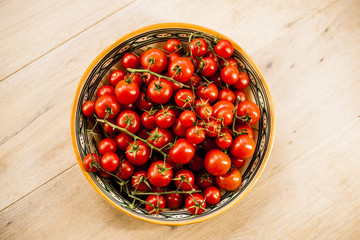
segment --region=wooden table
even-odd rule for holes
[[[360,0],[286,1],[277,0],[271,1],[165,1],[125,0],[121,1],[71,0],[58,1],[52,0],[2,0],[0,4],[0,160],[0,239],[162,239],[168,236],[175,239],[360,239],[360,45]],[[161,226],[137,220],[118,211],[100,197],[85,179],[76,162],[70,138],[70,109],[76,86],[86,68],[99,52],[122,35],[140,27],[155,23],[173,21],[194,23],[220,31],[240,44],[255,60],[266,77],[274,99],[276,114],[276,138],[269,164],[257,184],[243,200],[230,210],[206,222],[178,227]]]

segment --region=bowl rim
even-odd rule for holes
[[[263,172],[268,162],[273,146],[275,135],[275,113],[273,101],[269,88],[261,71],[249,55],[236,43],[224,35],[214,30],[198,25],[186,23],[174,22],[167,23],[160,23],[146,26],[133,31],[124,35],[108,46],[99,54],[96,57],[90,64],[82,76],[80,81],[78,84],[73,101],[70,122],[72,144],[77,161],[85,177],[92,186],[106,201],[119,210],[136,218],[142,220],[152,223],[164,225],[175,225],[173,226],[184,225],[204,221],[214,217],[224,212],[232,207],[240,201],[254,186]],[[124,209],[108,197],[93,181],[88,172],[84,169],[81,158],[76,139],[75,122],[75,118],[78,100],[83,83],[85,82],[87,77],[99,61],[114,48],[122,42],[138,34],[148,31],[159,29],[160,28],[186,28],[201,31],[219,37],[220,39],[224,38],[229,40],[233,45],[251,64],[259,75],[260,79],[261,79],[268,98],[272,126],[271,124],[269,144],[261,166],[260,167],[254,178],[239,196],[232,202],[225,206],[220,210],[206,216],[188,220],[170,221],[164,221],[160,219],[153,219],[138,215]]]

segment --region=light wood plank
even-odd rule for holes
[[[74,1],[70,0],[60,1],[53,0],[49,1],[41,0],[30,1],[17,0],[13,1],[5,1],[1,3],[0,10],[1,21],[0,22],[0,37],[1,41],[0,48],[0,81],[57,47],[88,28],[132,2],[131,0],[119,1],[114,0],[100,1],[93,0],[89,1],[85,0],[78,0]]]
[[[2,127],[0,139],[0,150],[2,158],[0,165],[2,183],[0,190],[3,194],[0,197],[0,209],[2,209],[36,188],[74,164],[74,160],[70,142],[69,120],[71,102],[77,83],[90,61],[106,46],[117,39],[122,35],[139,27],[139,23],[133,20],[133,16],[126,13],[135,12],[141,9],[151,9],[153,3],[146,1],[140,1],[132,4],[74,38],[35,62],[0,83],[0,108],[2,113],[12,112],[13,114],[0,114],[0,122],[6,122],[6,127]],[[203,15],[197,23],[217,29],[235,39],[240,36],[242,40],[238,43],[247,43],[250,49],[254,49],[272,41],[274,36],[282,34],[289,30],[284,21],[280,21],[279,14],[289,22],[299,21],[303,17],[309,17],[329,5],[327,1],[322,2],[314,8],[309,8],[308,4],[293,3],[292,7],[297,10],[295,14],[286,10],[279,2],[279,10],[275,13],[269,11],[274,6],[266,2],[260,2],[251,4],[245,3],[235,8],[232,2],[222,3],[214,1],[204,6],[205,13],[221,7],[224,9],[222,17],[229,25],[215,19],[210,15]],[[183,3],[178,2],[174,4],[164,1],[159,6],[167,16],[173,16],[174,21],[186,21],[191,22],[191,18],[185,18],[179,9],[183,6],[191,14],[187,16],[195,16],[199,13],[196,6],[190,1]],[[273,31],[265,33],[258,39],[258,31],[250,31],[248,28],[250,24],[255,24],[261,26],[260,19],[253,23],[250,12],[260,15],[266,10],[270,12],[265,25],[272,21]],[[136,17],[145,25],[163,21],[165,15],[152,14],[144,12]],[[242,28],[234,29],[231,21],[236,21]],[[238,14],[239,10],[243,11],[249,19]],[[21,189],[10,187],[11,185],[23,187]],[[229,12],[234,18],[228,18]],[[32,140],[37,143],[29,144]],[[248,31],[246,35],[241,33]],[[124,22],[128,24],[118,24]],[[262,30],[266,29],[262,25]]]

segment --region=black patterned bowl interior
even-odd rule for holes
[[[208,206],[206,211],[199,215],[192,215],[188,213],[186,209],[170,211],[164,211],[157,215],[149,215],[143,207],[139,207],[132,210],[120,194],[116,186],[112,182],[96,173],[90,173],[86,172],[82,165],[82,159],[90,152],[89,148],[84,147],[89,143],[87,133],[87,129],[89,129],[89,124],[81,113],[81,108],[83,103],[88,100],[95,99],[97,89],[104,84],[110,73],[115,68],[120,68],[119,63],[123,55],[127,52],[140,49],[144,49],[152,45],[163,46],[166,41],[171,38],[177,38],[185,43],[192,32],[202,32],[207,39],[213,42],[215,37],[230,39],[215,31],[200,26],[181,23],[168,23],[149,26],[135,31],[126,35],[104,50],[90,65],[84,74],[78,86],[73,104],[71,120],[71,129],[73,145],[74,149],[79,165],[85,176],[98,193],[114,206],[120,210],[137,218],[150,222],[169,225],[182,225],[206,220],[223,212],[241,200],[247,193],[255,183],[264,169],[269,157],[274,138],[274,110],[271,96],[264,78],[257,67],[248,55],[237,44],[233,42],[235,49],[233,56],[238,63],[240,69],[248,74],[250,83],[246,90],[249,98],[259,106],[261,111],[261,117],[259,121],[255,126],[258,131],[255,136],[256,144],[256,148],[255,153],[252,158],[247,160],[245,165],[240,169],[242,174],[243,181],[239,189],[231,192],[227,192],[221,197],[221,201],[217,204],[213,206]]]

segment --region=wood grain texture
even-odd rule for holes
[[[360,131],[360,24],[360,2],[355,0],[347,1],[270,1],[206,1],[203,13],[197,11],[203,3],[190,1],[161,1],[155,8],[151,2],[138,0],[111,14],[114,9],[108,9],[106,3],[101,3],[103,11],[81,22],[78,17],[63,12],[74,12],[78,7],[79,2],[63,2],[55,7],[50,3],[30,8],[31,3],[18,0],[13,2],[5,1],[0,3],[1,18],[13,23],[8,26],[1,22],[0,29],[9,33],[9,40],[0,35],[1,43],[5,43],[7,51],[1,51],[2,56],[15,59],[22,54],[11,41],[24,41],[19,34],[19,26],[32,32],[52,30],[47,37],[50,47],[34,42],[26,47],[33,46],[31,57],[6,67],[0,63],[1,76],[6,76],[13,71],[20,70],[0,82],[0,181],[0,239],[161,239],[169,234],[177,239],[360,239],[360,165],[358,160]],[[244,199],[230,210],[212,219],[202,223],[178,227],[160,226],[137,220],[118,211],[105,202],[89,185],[77,166],[70,141],[69,120],[71,103],[77,83],[88,64],[102,49],[125,33],[139,27],[158,22],[192,22],[220,31],[240,44],[254,59],[262,70],[271,89],[275,104],[277,129],[274,147],[268,166],[257,184]],[[51,24],[44,13],[47,9],[54,18],[66,19],[62,29],[52,29],[46,24]],[[28,10],[20,20],[7,12],[17,6]],[[35,20],[41,24],[36,29],[30,24]],[[87,6],[83,12],[90,11],[91,6]],[[222,9],[213,16],[214,9]]]

